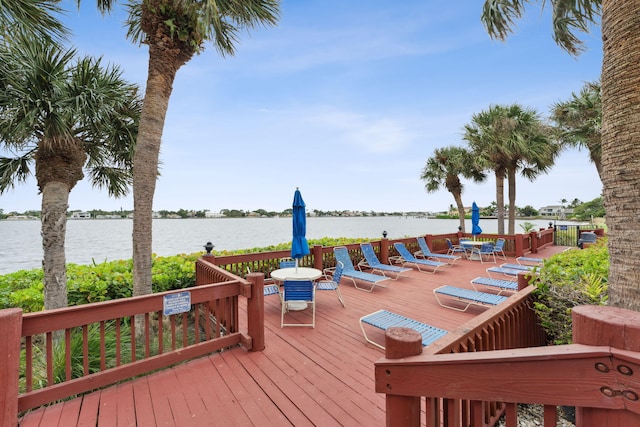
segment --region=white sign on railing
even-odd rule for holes
[[[190,311],[191,305],[191,296],[189,290],[181,292],[165,295],[163,299],[163,315],[168,316]]]

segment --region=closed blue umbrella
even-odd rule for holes
[[[471,219],[472,223],[472,228],[471,232],[475,239],[475,236],[482,233],[482,230],[479,225],[480,216],[479,209],[477,205],[474,200],[472,207],[472,215]]]
[[[299,259],[310,253],[307,240],[306,239],[306,219],[305,204],[298,188],[297,187],[294,195],[292,216],[293,218],[293,237],[292,242],[291,257],[296,260],[296,267],[297,269]]]

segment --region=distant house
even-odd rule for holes
[[[574,210],[573,208],[568,208],[561,205],[550,205],[539,208],[539,213],[541,216],[556,217],[559,219],[564,219],[567,215],[570,216],[573,214]]]
[[[91,218],[91,214],[88,212],[73,212],[71,216],[72,219],[89,219]]]

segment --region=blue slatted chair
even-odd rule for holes
[[[472,305],[487,307],[494,306],[503,302],[507,299],[507,297],[499,295],[456,287],[448,285],[444,285],[433,290],[434,295],[438,303],[443,307],[453,309],[459,311],[465,311]],[[444,303],[440,296],[446,296],[454,299],[458,302],[464,304],[463,309],[457,306]]]
[[[378,272],[384,276],[391,278],[393,280],[397,280],[401,274],[410,272],[412,269],[392,265],[382,264],[377,257],[372,245],[366,242],[360,244],[361,250],[365,258],[358,263],[358,269],[362,270],[362,268],[369,268],[374,273]]]
[[[494,250],[494,246],[492,242],[483,242],[481,246],[472,248],[472,255],[475,254],[480,257],[481,263],[485,263],[485,257],[489,258],[493,256],[493,262],[496,263],[496,258]]]
[[[422,342],[423,346],[427,346],[448,333],[446,331],[438,328],[403,316],[386,310],[380,310],[364,316],[360,318],[360,324],[362,332],[366,341],[384,350],[385,347],[371,340],[367,335],[364,324],[369,325],[385,331],[390,327],[404,327],[414,329],[422,335]]]
[[[493,248],[494,256],[499,256],[503,259],[506,260],[506,255],[504,251],[504,246],[506,242],[507,241],[503,238],[498,238]]]
[[[448,250],[447,255],[451,255],[460,254],[465,256],[466,258],[467,253],[466,249],[460,245],[454,245],[448,237],[446,240],[448,246]]]
[[[408,250],[404,244],[400,242],[394,243],[394,247],[399,254],[400,258],[400,262],[403,267],[406,265],[415,266],[418,270],[422,272],[422,267],[427,267],[432,269],[431,273],[435,273],[439,267],[446,266],[447,264],[441,262],[423,259],[418,259],[414,257],[412,253]]]
[[[332,291],[336,292],[339,301],[344,308],[345,304],[340,291],[339,286],[343,271],[343,265],[341,262],[337,262],[337,266],[333,271],[333,275],[331,276],[325,273],[324,276],[316,281],[316,291]]]
[[[430,260],[445,262],[450,265],[452,265],[461,257],[456,255],[432,253],[424,237],[420,236],[416,238],[416,239],[421,250],[416,252],[413,255],[417,258],[432,259]]]
[[[314,283],[310,280],[305,280],[285,279],[283,284],[282,297],[281,324],[281,328],[285,326],[310,326],[315,329],[315,288]],[[312,323],[285,323],[284,317],[289,310],[289,305],[294,302],[299,303],[303,302],[311,305],[312,311]]]

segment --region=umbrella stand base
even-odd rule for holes
[[[287,305],[288,305],[288,309],[291,311],[301,311],[306,309],[308,304],[304,301],[289,301]]]

